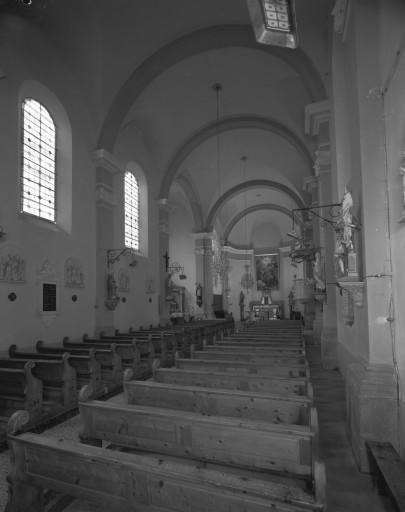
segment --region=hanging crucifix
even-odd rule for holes
[[[167,251],[166,249],[165,255],[164,253],[163,258],[165,259],[165,263],[166,273],[168,270],[170,257],[169,256]]]

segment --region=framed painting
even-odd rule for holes
[[[271,254],[264,254],[255,256],[256,279],[257,286],[257,290],[260,291],[275,289],[279,289],[279,253],[273,253]]]

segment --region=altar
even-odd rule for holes
[[[252,320],[275,320],[283,318],[283,302],[279,301],[274,301],[270,304],[262,304],[261,301],[252,301],[249,303],[250,315]]]

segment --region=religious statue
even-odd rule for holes
[[[114,277],[114,274],[110,272],[107,276],[107,282],[106,280],[107,290],[107,297],[105,303],[107,309],[111,310],[115,310],[120,300],[120,298],[117,293],[118,289],[116,281]]]
[[[239,297],[240,316],[240,321],[244,321],[244,306],[245,296],[242,290],[241,291]]]
[[[196,287],[196,305],[197,303],[198,307],[201,307],[203,303],[203,291],[202,287],[200,283],[198,283]]]
[[[172,280],[173,274],[174,273],[168,273],[165,280],[165,286],[166,300],[168,301],[172,300],[172,291],[175,285],[174,284]]]
[[[109,298],[113,298],[117,297],[117,285],[113,274],[109,273],[107,277],[107,297]]]
[[[315,254],[315,258],[313,262],[313,275],[315,282],[315,287],[317,290],[324,291],[326,287],[325,283],[322,277],[321,258],[320,254],[321,253],[317,252]]]
[[[345,275],[344,254],[344,249],[343,245],[342,240],[338,239],[336,241],[334,257],[335,269],[335,273],[337,277],[341,277]]]
[[[352,240],[353,230],[354,226],[351,211],[353,204],[352,196],[346,187],[343,197],[342,204],[342,212],[343,234],[343,242],[346,247],[349,251],[353,249],[353,244]]]

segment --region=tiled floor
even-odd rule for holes
[[[321,457],[326,463],[328,512],[385,512],[390,511],[389,505],[374,492],[372,479],[369,475],[361,474],[357,469],[347,438],[345,428],[345,408],[344,387],[342,378],[338,371],[323,370],[320,364],[319,347],[311,345],[307,349],[311,372],[311,378],[314,388],[315,402],[318,412],[320,428],[320,443]],[[46,431],[44,435],[60,437],[76,441],[80,418],[76,416],[61,424]],[[9,470],[9,460],[8,451],[0,454],[0,510],[4,510],[7,497],[6,476]],[[65,509],[65,512],[103,512],[100,507],[81,501],[76,501]],[[123,396],[119,395],[111,400],[117,401],[123,401]]]

